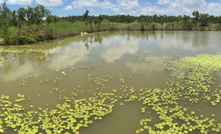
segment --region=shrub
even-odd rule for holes
[[[34,37],[30,36],[20,36],[19,39],[19,44],[25,44],[36,43],[37,42]]]
[[[19,41],[17,37],[6,37],[4,41],[5,45],[15,45],[19,44]]]
[[[13,37],[6,37],[4,42],[6,46],[7,45],[14,45],[23,44],[27,44],[36,43],[37,42],[35,38],[31,36],[25,36],[15,37],[11,36]]]
[[[34,36],[35,40],[38,42],[40,42],[46,40],[45,36],[40,35],[38,36]]]

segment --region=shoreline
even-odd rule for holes
[[[38,41],[33,43],[15,44],[9,44],[11,45],[4,44],[4,38],[0,38],[0,46],[7,46],[26,45],[38,44],[44,42],[51,41],[59,39],[64,39],[62,38],[70,37],[83,36],[93,33],[106,32],[110,31],[108,32],[115,31],[129,31],[127,32],[134,31],[146,32],[149,31],[159,31],[164,32],[168,31],[172,32],[172,31],[176,32],[180,31],[181,32],[221,32],[221,30],[210,30],[206,29],[202,30],[178,30],[180,29],[175,30],[171,30],[155,29],[156,30],[148,29],[143,30],[139,29],[110,29],[112,30],[106,29],[108,30],[90,31],[85,31],[69,33],[70,34],[66,33],[59,35],[56,37],[52,39],[47,39],[42,41]],[[10,37],[9,38],[10,40]]]

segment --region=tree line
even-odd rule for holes
[[[193,11],[191,16],[187,15],[181,15],[177,16],[171,15],[142,15],[138,16],[124,15],[98,15],[100,16],[89,15],[90,12],[88,10],[82,15],[74,16],[68,15],[70,16],[61,17],[52,15],[50,11],[42,5],[38,5],[34,7],[29,6],[26,8],[21,7],[17,10],[12,11],[7,7],[6,1],[0,5],[0,39],[1,37],[5,38],[5,44],[22,44],[26,42],[31,43],[50,39],[57,38],[56,33],[56,29],[60,27],[58,22],[69,22],[71,26],[71,24],[75,22],[84,22],[86,26],[90,29],[90,32],[96,31],[100,31],[101,24],[104,24],[102,28],[103,30],[105,24],[110,26],[111,23],[111,27],[105,29],[109,30],[114,30],[113,26],[117,27],[117,26],[127,24],[128,30],[130,30],[129,23],[131,27],[134,24],[136,24],[136,30],[183,30],[203,30],[211,25],[215,27],[214,30],[221,30],[221,16],[215,16],[204,13],[200,13],[197,11]],[[51,27],[47,27],[51,23],[58,24]],[[13,32],[9,32],[10,28],[15,28]],[[116,28],[114,29],[120,29]]]
[[[25,8],[22,7],[17,10],[15,10],[11,11],[8,7],[5,1],[0,7],[0,27],[4,35],[7,35],[9,26],[12,26],[16,27],[20,29],[24,26],[26,26],[37,25],[37,26],[41,25],[45,22],[47,22],[47,24],[54,22],[54,21],[56,17],[50,14],[52,13],[42,5],[38,5],[34,7],[27,6],[29,7]]]
[[[216,16],[203,13],[199,13],[198,11],[194,11],[192,14],[192,16],[186,15],[180,16],[182,15],[177,16],[169,15],[142,15],[138,16],[124,15],[114,15],[110,16],[106,15],[92,16],[88,16],[89,19],[93,21],[94,20],[95,20],[99,17],[100,17],[104,20],[110,21],[110,22],[129,23],[137,21],[140,22],[145,22],[149,23],[153,22],[158,23],[166,23],[177,22],[187,20],[185,21],[190,20],[194,23],[194,22],[198,22],[201,23],[202,26],[208,26],[209,23],[217,23],[221,24],[221,16]],[[82,21],[84,20],[84,16],[67,16],[65,17],[59,17],[56,19],[60,21],[65,20],[71,22]]]
[[[20,7],[17,11],[15,10],[11,11],[7,6],[6,2],[4,2],[0,7],[0,26],[2,31],[4,35],[6,35],[8,30],[8,27],[12,26],[17,27],[20,29],[24,26],[37,25],[42,25],[45,21],[48,25],[49,24],[53,22],[64,21],[73,22],[71,23],[78,21],[85,21],[87,25],[91,26],[92,22],[93,23],[99,28],[101,22],[104,20],[111,22],[127,23],[136,22],[140,22],[142,26],[143,25],[147,25],[151,23],[158,23],[160,24],[176,22],[183,22],[183,23],[187,28],[196,25],[197,23],[201,25],[200,26],[204,27],[208,26],[209,23],[221,24],[221,16],[215,16],[197,12],[199,11],[194,11],[191,16],[185,15],[181,16],[181,15],[177,16],[167,15],[142,15],[138,16],[124,15],[111,15],[113,16],[105,15],[93,16],[89,16],[89,12],[88,10],[81,16],[72,16],[60,17],[51,15],[51,12],[42,5],[37,5],[36,7],[32,7],[28,6],[27,8]]]

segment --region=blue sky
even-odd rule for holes
[[[137,16],[142,15],[164,14],[169,15],[191,15],[193,11],[197,10],[201,13],[209,13],[210,15],[221,16],[221,0],[0,0],[0,2],[6,1],[6,2],[11,10],[17,9],[20,7],[34,6],[40,4],[45,6],[51,11],[53,15],[63,16],[72,15],[81,15],[86,11],[84,10],[89,10],[91,15],[107,14],[108,15],[125,14],[129,14]]]

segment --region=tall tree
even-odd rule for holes
[[[54,22],[54,19],[53,15],[48,15],[46,19],[47,25],[48,25],[53,22]]]
[[[140,22],[140,27],[141,31],[144,31],[145,30],[145,26],[148,25],[148,21],[146,17],[143,15],[141,15],[138,19],[139,24]]]
[[[27,16],[27,21],[29,26],[35,23],[35,18],[34,9],[32,7],[28,6],[27,10],[26,8]]]
[[[87,9],[86,11],[83,15],[82,18],[83,16],[83,20],[87,26],[89,24],[91,31],[93,31],[93,25],[92,27],[93,22],[91,18],[89,18],[89,11]]]
[[[87,9],[86,11],[83,15],[82,18],[83,16],[83,21],[87,21],[89,12]]]
[[[221,15],[220,17],[219,15],[218,20],[219,25],[221,25]]]
[[[44,18],[45,20],[47,16],[50,15],[50,11],[47,9],[42,5],[39,5],[34,8],[34,13],[35,19],[34,24],[38,25],[42,25],[43,21]]]
[[[183,18],[183,30],[192,30],[193,25],[192,24],[190,17],[191,16],[184,15]]]
[[[200,13],[197,11],[193,11],[192,15],[194,16],[196,21],[198,21],[200,16]]]
[[[129,28],[129,23],[133,22],[134,21],[132,16],[128,15],[126,16],[125,17],[125,21],[128,25],[128,30]]]
[[[26,10],[23,8],[19,8],[17,12],[18,12],[18,25],[19,29],[21,29],[25,21],[26,14]]]
[[[101,15],[100,15],[95,19],[94,23],[98,31],[100,30],[100,26],[102,21],[103,21],[103,19]]]
[[[16,10],[13,10],[11,17],[11,25],[17,27],[18,21],[17,22],[18,16]]]
[[[3,33],[4,36],[7,36],[8,30],[8,28],[10,25],[11,12],[9,8],[7,6],[6,2],[5,2],[1,5],[0,10],[0,15],[1,29]]]
[[[201,24],[201,26],[205,27],[209,25],[209,15],[207,14],[200,14],[200,18],[199,21]]]

